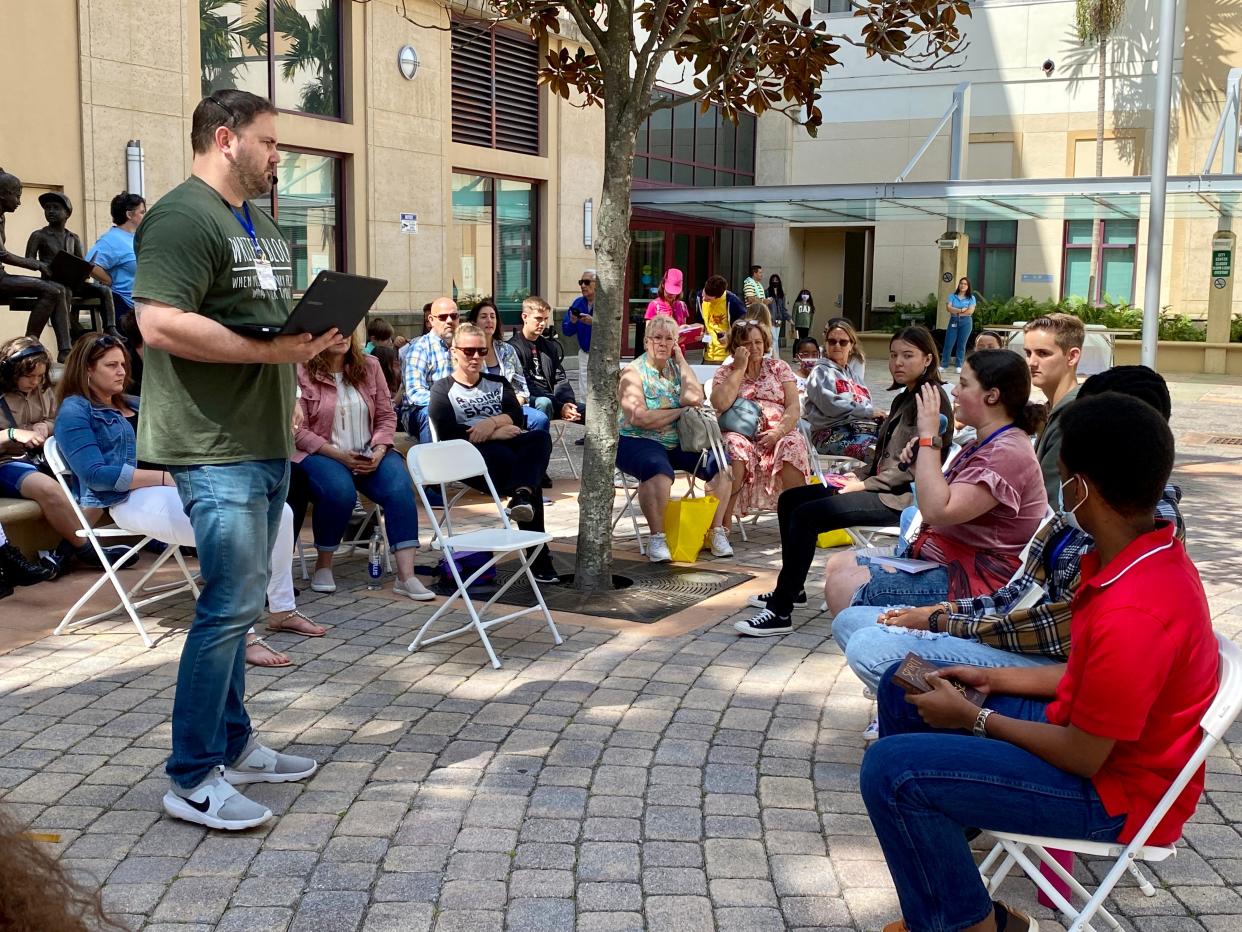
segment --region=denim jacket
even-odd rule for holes
[[[136,468],[136,439],[134,431],[121,412],[111,407],[97,405],[78,394],[65,399],[58,413],[53,433],[65,459],[72,471],[71,484],[81,506],[105,508],[127,499]],[[126,403],[137,412],[139,399],[127,396]]]

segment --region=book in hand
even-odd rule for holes
[[[926,678],[929,673],[935,672],[940,668],[914,653],[910,651],[902,661],[899,668],[892,678],[908,695],[918,695],[931,691],[934,687],[928,683]],[[945,680],[955,688],[969,701],[977,707],[982,707],[986,697],[978,690],[950,678]]]

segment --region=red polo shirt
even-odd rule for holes
[[[1086,733],[1116,740],[1110,754],[1092,781],[1108,813],[1128,815],[1119,838],[1131,840],[1196,749],[1202,734],[1199,724],[1218,688],[1219,656],[1203,587],[1197,572],[1168,523],[1158,522],[1157,529],[1136,539],[1108,565],[1100,568],[1098,552],[1092,550],[1081,559],[1082,583],[1072,603],[1071,646],[1067,669],[1046,712],[1048,722],[1064,726],[1072,723]],[[1192,815],[1203,788],[1202,768],[1177,799],[1148,842],[1167,845],[1179,839],[1183,823]]]

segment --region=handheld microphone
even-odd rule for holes
[[[947,415],[940,413],[937,431],[937,436],[944,436],[948,429],[948,420]],[[910,471],[910,463],[899,463],[899,469],[903,471]]]

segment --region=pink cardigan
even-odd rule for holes
[[[295,434],[295,450],[291,458],[293,462],[298,462],[331,442],[337,397],[335,382],[311,379],[303,366],[298,365],[298,381],[301,393],[299,401],[304,417],[303,425]],[[370,412],[372,428],[371,445],[393,446],[396,420],[391,398],[379,360],[369,355],[364,357],[366,376],[365,382],[357,388],[364,399]]]

